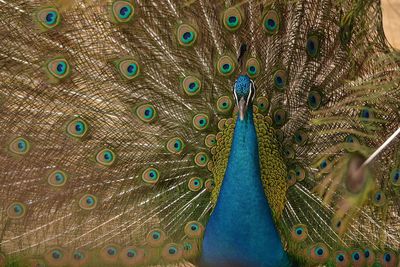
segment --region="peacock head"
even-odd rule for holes
[[[240,75],[237,79],[234,85],[233,92],[234,97],[239,111],[239,117],[241,121],[245,118],[248,108],[251,108],[255,95],[255,86],[253,81],[246,75]]]

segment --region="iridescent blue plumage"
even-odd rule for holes
[[[207,225],[203,243],[202,264],[206,266],[251,266],[270,267],[291,266],[288,257],[282,246],[279,234],[276,229],[269,205],[265,196],[261,179],[257,137],[253,120],[252,105],[246,109],[246,115],[243,120],[237,119],[227,168],[215,208]],[[246,76],[240,76],[235,84],[235,90],[238,97],[248,98],[251,90],[250,85],[250,79]]]

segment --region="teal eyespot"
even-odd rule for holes
[[[400,186],[400,169],[393,169],[390,174],[390,179],[391,183],[395,186]]]
[[[336,266],[340,267],[344,267],[349,266],[350,261],[349,260],[348,254],[344,251],[336,251],[335,254],[335,260]]]
[[[117,63],[117,67],[119,72],[122,76],[124,78],[128,80],[132,80],[139,76],[140,72],[140,67],[137,61],[133,59],[124,59],[126,60],[122,60]]]
[[[203,152],[200,152],[195,155],[194,161],[196,165],[203,168],[206,167],[209,161],[209,155],[208,157],[207,153]]]
[[[185,94],[189,96],[194,96],[200,93],[202,85],[200,79],[194,76],[187,76],[182,80],[181,85]]]
[[[182,255],[182,250],[180,246],[178,244],[174,243],[170,243],[166,245],[165,245],[162,251],[162,255],[165,260],[169,261],[173,261],[175,262],[181,259]]]
[[[146,183],[147,184],[153,185],[157,183],[160,178],[160,172],[154,167],[150,167],[143,171],[141,177],[142,177],[142,181]]]
[[[200,222],[196,221],[189,221],[185,226],[184,231],[186,235],[190,238],[200,238],[202,235],[204,231],[204,227]]]
[[[262,96],[261,96],[256,99],[257,107],[260,112],[264,114],[265,113],[268,111],[269,107],[269,102],[267,98]]]
[[[230,31],[235,31],[239,29],[241,25],[243,20],[242,15],[238,8],[234,7],[232,7],[228,9],[223,13],[223,24],[226,29]]]
[[[85,260],[86,258],[86,257],[85,253],[79,250],[77,250],[73,252],[73,256],[72,257],[74,261],[81,262]]]
[[[85,137],[88,132],[88,125],[86,122],[86,121],[79,117],[73,119],[67,124],[66,131],[68,135],[74,138],[78,138],[79,139]]]
[[[375,116],[373,109],[368,107],[363,107],[360,112],[359,117],[361,122],[365,124],[369,124],[370,123],[374,120]]]
[[[246,63],[246,67],[247,73],[249,76],[249,77],[254,79],[256,77],[260,74],[261,65],[258,59],[254,58],[249,58]]]
[[[221,96],[223,97],[219,97],[217,101],[217,110],[221,113],[227,113],[232,109],[233,105],[232,99],[228,96]]]
[[[79,203],[80,208],[84,209],[85,210],[90,210],[94,209],[97,205],[97,200],[96,196],[95,196],[91,194],[85,194],[80,198]]]
[[[308,95],[307,100],[308,107],[312,110],[317,110],[320,108],[322,101],[322,96],[320,92],[313,90],[311,90]]]
[[[142,104],[134,108],[134,114],[142,121],[146,123],[154,122],[157,117],[157,112],[155,108],[152,104],[148,103],[146,104]]]
[[[372,198],[373,204],[378,207],[380,207],[384,205],[386,201],[386,197],[383,191],[377,190],[379,191],[375,191]]]
[[[308,236],[308,230],[306,226],[307,225],[301,224],[297,224],[292,227],[291,235],[293,240],[296,242],[301,242],[305,240]]]
[[[52,172],[51,172],[47,179],[48,183],[53,186],[58,187],[64,186],[67,181],[67,177],[66,173],[60,170],[56,170]]]
[[[51,76],[49,77],[58,81],[67,78],[70,74],[71,73],[71,69],[69,64],[66,59],[62,58],[55,58],[50,60],[49,60],[47,64],[46,65],[46,69],[47,73]]]
[[[111,150],[107,148],[106,148],[99,151],[96,156],[96,160],[98,164],[108,167],[114,164],[114,163],[116,159],[116,154]]]
[[[36,13],[36,18],[37,22],[43,30],[48,30],[52,29],[56,27],[60,24],[61,20],[61,17],[57,9],[52,7],[48,7],[40,10]]]
[[[17,155],[24,155],[28,153],[30,149],[30,144],[28,140],[22,137],[17,137],[10,142],[8,147],[9,151]]]
[[[321,264],[326,262],[329,258],[329,251],[326,245],[322,243],[318,243],[310,248],[310,257],[314,262],[321,263]]]
[[[221,74],[223,76],[227,76],[231,75],[234,71],[236,67],[235,61],[229,56],[223,56],[218,60],[217,65],[217,69],[220,75]]]
[[[63,258],[63,254],[60,250],[56,249],[55,249],[51,251],[51,257],[55,260],[61,260]]]
[[[112,6],[112,17],[115,23],[127,23],[131,21],[134,15],[134,7],[130,1],[126,1],[120,0],[122,1],[114,1],[113,5]]]
[[[174,137],[170,139],[169,139],[166,145],[167,150],[171,153],[176,154],[181,154],[185,145],[182,139],[178,137]]]
[[[308,55],[312,58],[316,58],[319,56],[320,52],[320,45],[321,47],[320,41],[320,37],[316,34],[310,34],[307,39],[306,46],[306,50]]]
[[[15,203],[10,204],[7,209],[7,216],[12,219],[17,219],[21,218],[25,215],[26,211],[26,209],[25,205],[19,202],[15,202]]]
[[[195,29],[191,25],[187,24],[182,24],[178,27],[177,32],[178,43],[182,46],[187,47],[193,46],[197,39],[197,33]]]
[[[304,146],[307,142],[308,140],[308,136],[305,130],[299,129],[294,134],[293,139],[296,144],[300,146]]]
[[[280,27],[280,18],[278,13],[274,10],[269,10],[269,11],[265,13],[263,20],[263,25],[268,34],[272,35],[277,33],[279,31]]]
[[[190,191],[196,192],[200,190],[203,186],[203,180],[201,178],[197,177],[194,177],[190,179],[188,183],[188,187]]]
[[[164,242],[166,238],[166,236],[164,232],[160,229],[154,229],[147,233],[146,240],[149,245],[153,247],[157,247],[161,246]]]
[[[332,165],[331,160],[327,158],[325,158],[321,159],[318,163],[318,168],[321,173],[325,174],[330,173],[331,169],[332,169]]]
[[[201,131],[202,131],[208,128],[209,124],[209,119],[208,115],[199,113],[201,114],[199,114],[195,115],[192,120],[192,124],[195,129]]]
[[[285,87],[286,87],[287,79],[287,75],[286,71],[281,69],[282,70],[279,70],[275,71],[274,76],[273,74],[273,79],[275,88],[279,90],[280,91],[284,91]]]

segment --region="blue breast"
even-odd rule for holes
[[[280,238],[274,223],[269,205],[265,196],[261,180],[257,139],[251,108],[247,111],[247,116],[242,122],[237,118],[227,169],[222,184],[219,196],[214,210],[206,227],[203,243],[201,262],[201,266],[257,266],[264,267],[271,266],[275,267],[286,266],[291,266],[287,255],[282,246]]]

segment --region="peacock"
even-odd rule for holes
[[[172,0],[155,1],[134,0],[0,0],[0,266],[204,266],[273,267],[306,266],[400,266],[400,147],[395,140],[400,131],[400,54],[388,44],[384,34],[379,0]]]

